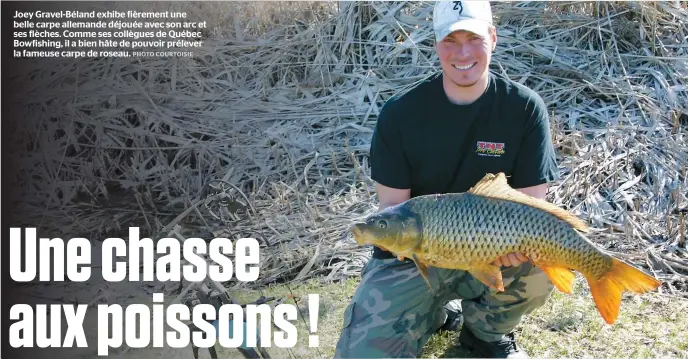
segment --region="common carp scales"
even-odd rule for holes
[[[432,289],[428,276],[428,266],[466,271],[486,285],[499,291],[504,290],[500,268],[493,263],[497,257],[513,252],[524,253],[534,265],[542,269],[556,288],[567,294],[571,293],[576,271],[585,276],[598,311],[607,323],[613,324],[618,316],[622,293],[626,291],[641,294],[658,288],[662,282],[600,249],[584,235],[590,231],[585,223],[573,214],[547,201],[529,196],[510,187],[503,173],[486,175],[467,192],[418,196],[383,210],[354,225],[353,234],[358,245],[374,245],[400,256],[411,259],[419,269],[428,286]]]

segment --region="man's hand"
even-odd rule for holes
[[[497,266],[517,266],[525,262],[529,261],[528,257],[519,252],[514,253],[510,253],[495,259],[494,264]]]

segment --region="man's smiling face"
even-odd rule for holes
[[[448,79],[457,86],[462,87],[469,87],[474,85],[481,79],[486,76],[491,58],[491,54],[495,47],[496,43],[496,33],[492,27],[487,38],[471,32],[461,30],[452,32],[435,45],[443,72]]]

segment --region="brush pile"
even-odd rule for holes
[[[356,246],[347,232],[351,223],[375,211],[377,206],[366,157],[376,118],[386,99],[439,69],[433,46],[431,2],[414,2],[176,3],[172,5],[209,24],[203,45],[192,58],[98,59],[59,62],[13,74],[25,85],[15,90],[26,119],[14,132],[22,172],[4,174],[22,181],[21,203],[15,204],[29,225],[38,225],[51,233],[96,238],[126,235],[128,226],[140,226],[142,233],[157,238],[169,235],[208,238],[219,236],[258,238],[263,244],[262,276],[257,285],[322,276],[332,280],[357,274],[370,252]],[[596,230],[593,240],[630,261],[655,271],[659,278],[673,283],[667,290],[688,291],[688,256],[685,221],[688,198],[688,12],[685,2],[594,2],[588,3],[504,2],[492,4],[498,29],[498,43],[491,68],[537,90],[550,108],[553,138],[558,151],[562,178],[553,188],[550,199],[588,220]]]

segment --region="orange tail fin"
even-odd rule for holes
[[[658,288],[661,284],[660,281],[638,269],[615,258],[612,258],[612,266],[611,270],[597,280],[589,277],[587,279],[594,301],[598,310],[605,321],[611,325],[616,321],[618,315],[622,293],[628,291],[637,294],[642,294]]]

